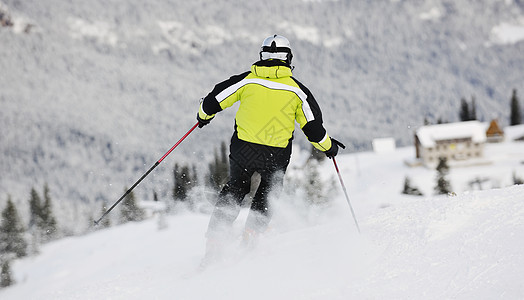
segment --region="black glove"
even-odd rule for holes
[[[327,157],[331,159],[331,158],[335,157],[338,153],[339,146],[343,149],[345,149],[345,145],[333,138],[331,138],[332,145],[331,148],[324,152]]]
[[[198,113],[197,114],[197,119],[199,124],[198,125],[199,128],[201,128],[210,123],[211,121],[214,117],[211,118],[206,120],[201,119]]]

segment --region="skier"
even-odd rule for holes
[[[345,148],[343,144],[330,137],[323,126],[321,110],[312,94],[305,86],[292,76],[291,62],[293,57],[288,39],[279,35],[272,35],[263,41],[260,53],[260,60],[252,65],[250,71],[234,76],[218,84],[201,102],[197,118],[200,128],[210,123],[215,114],[231,106],[239,100],[240,105],[236,114],[234,132],[231,139],[229,160],[230,168],[229,180],[220,192],[213,212],[209,220],[205,260],[212,260],[220,256],[224,243],[227,239],[232,225],[239,213],[243,198],[250,192],[251,178],[256,171],[262,177],[253,199],[244,232],[245,241],[257,235],[266,229],[271,217],[271,212],[268,201],[269,192],[278,192],[282,187],[284,174],[289,163],[291,152],[291,144],[296,120],[312,145],[323,152],[330,158],[337,156],[339,146]]]

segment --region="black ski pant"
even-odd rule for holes
[[[252,175],[256,172],[260,174],[261,180],[251,203],[252,224],[246,224],[246,226],[255,231],[263,231],[269,222],[271,217],[268,196],[277,194],[282,190],[284,175],[288,166],[291,153],[291,140],[286,148],[280,148],[251,143],[238,139],[236,131],[231,140],[229,160],[230,164],[230,175],[229,180],[220,192],[217,202],[209,223],[208,231],[208,235],[214,231],[219,231],[228,230],[238,216],[243,199],[250,192]]]

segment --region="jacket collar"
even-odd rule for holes
[[[271,59],[273,60],[262,60],[257,62],[252,65],[251,70],[252,73],[259,77],[270,78],[277,78],[288,77],[292,76],[292,72],[290,67],[285,61],[277,60]]]

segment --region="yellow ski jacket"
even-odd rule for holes
[[[234,76],[216,85],[212,91],[205,97],[201,103],[199,111],[199,117],[204,120],[212,118],[219,112],[231,106],[236,102],[240,100],[240,105],[235,118],[237,134],[239,139],[253,143],[275,147],[286,148],[293,136],[296,120],[310,142],[319,150],[324,151],[331,149],[331,140],[323,126],[320,107],[309,90],[292,76],[292,71],[284,62],[277,60],[264,60],[253,64],[250,71]]]

